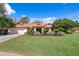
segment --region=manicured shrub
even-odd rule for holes
[[[74,33],[70,30],[65,30],[64,32],[67,34],[71,34]]]
[[[58,31],[57,33],[53,31],[49,32],[47,32],[47,35],[58,36],[64,36],[66,34],[64,32]]]
[[[41,34],[41,33],[37,31],[38,32],[33,33],[33,35],[38,36],[42,35]]]
[[[57,36],[64,36],[66,34],[63,32],[59,31],[57,34]]]
[[[44,28],[44,34],[45,34],[50,30],[48,28]]]
[[[71,31],[74,32],[79,32],[79,27],[74,27],[76,28],[71,28]]]
[[[77,30],[73,32],[79,33],[79,30]]]
[[[53,30],[55,34],[53,35],[57,36],[57,33],[60,31],[57,29],[55,29]]]
[[[59,31],[64,31],[64,28],[58,28]]]
[[[32,35],[34,33],[33,29],[28,29],[27,33],[30,35]]]
[[[52,30],[51,32],[47,32],[47,35],[54,35],[55,34]]]

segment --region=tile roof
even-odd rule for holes
[[[19,28],[31,28],[35,27],[36,28],[41,27],[39,28],[43,27],[48,28],[52,28],[52,25],[50,24],[46,24],[40,23],[42,24],[35,23],[23,24],[19,23],[21,24],[16,24],[16,27]]]

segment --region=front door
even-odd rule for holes
[[[42,33],[42,29],[40,28],[36,28],[36,31],[40,32],[41,33]]]

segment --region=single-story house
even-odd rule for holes
[[[44,28],[48,28],[50,32],[51,31],[54,29],[54,25],[53,27],[52,24],[48,24],[40,23],[31,23],[25,24],[21,23],[17,23],[15,27],[16,28],[9,28],[8,30],[8,34],[18,34],[16,33],[20,34],[24,34],[25,33],[31,28],[35,31],[33,32],[40,31],[38,32],[43,33],[44,29]]]

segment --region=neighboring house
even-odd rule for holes
[[[43,33],[44,29],[44,28],[48,28],[50,32],[51,31],[53,31],[51,30],[55,27],[51,25],[53,24],[49,24],[37,23],[31,23],[27,24],[17,23],[15,28],[9,28],[8,32],[9,30],[9,34],[14,34],[18,33],[19,34],[23,34],[27,32],[29,28],[30,29],[31,28],[35,31],[33,32],[40,31],[38,32]]]

